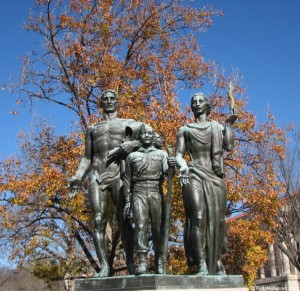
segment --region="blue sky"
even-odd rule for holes
[[[257,115],[259,121],[263,121],[268,108],[274,113],[278,124],[282,125],[293,121],[299,125],[300,121],[300,93],[299,89],[300,79],[300,0],[287,0],[283,1],[277,0],[215,0],[210,2],[216,7],[222,9],[224,16],[215,19],[214,26],[203,35],[203,47],[206,57],[214,59],[229,71],[233,68],[237,68],[244,77],[243,84],[249,96],[249,109]]]
[[[196,0],[191,3],[202,7],[205,4],[210,4],[223,11],[224,16],[215,18],[213,26],[206,32],[200,35],[200,43],[202,51],[207,59],[213,59],[224,67],[228,74],[234,69],[238,69],[243,76],[243,85],[247,90],[249,101],[248,109],[256,114],[258,121],[263,121],[268,110],[273,112],[279,125],[288,124],[291,120],[296,124],[300,123],[299,107],[300,103],[300,95],[298,87],[300,82],[300,0],[218,0],[202,1]],[[20,1],[16,0],[2,1],[0,14],[1,46],[0,62],[1,66],[0,75],[0,85],[7,83],[10,76],[16,76],[20,73],[21,63],[17,58],[26,54],[34,48],[35,36],[21,28],[26,19],[33,0]],[[18,108],[19,115],[13,115],[8,113],[16,109],[15,102],[16,96],[0,90],[0,118],[1,122],[0,133],[0,158],[6,157],[17,151],[17,134],[21,129],[25,129],[31,121],[33,112],[37,112],[42,114],[53,123],[58,134],[66,132],[70,126],[71,115],[62,108],[41,103],[37,105],[32,112],[27,108]],[[188,104],[190,96],[188,92],[182,102]]]

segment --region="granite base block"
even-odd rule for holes
[[[239,275],[215,276],[178,275],[143,275],[141,276],[124,276],[120,277],[98,278],[79,279],[75,280],[75,291],[84,291],[88,290],[93,291],[103,291],[114,290],[112,291],[124,290],[128,291],[135,290],[143,291],[154,290],[161,290],[159,291],[168,290],[182,290],[189,291],[193,290],[197,291],[202,290],[210,291],[215,290],[226,290],[245,291],[249,290],[244,286],[243,277]]]

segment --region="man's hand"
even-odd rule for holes
[[[139,141],[135,140],[133,141],[127,141],[123,142],[120,146],[119,153],[120,154],[122,158],[126,158],[128,154],[135,151],[139,148],[141,147],[141,143]]]
[[[190,183],[189,182],[188,167],[186,166],[181,166],[180,170],[179,168],[179,173],[180,185],[182,186]]]
[[[116,146],[113,150],[109,151],[108,156],[107,164],[106,166],[114,162],[117,162],[122,159],[126,159],[126,158],[130,153],[135,151],[141,147],[141,143],[139,141],[135,140],[133,141],[126,141],[124,142],[120,145]]]
[[[175,168],[176,166],[176,158],[172,157],[168,157],[167,161],[169,168]]]
[[[128,200],[128,203],[127,201],[124,208],[123,215],[124,219],[128,219],[130,216],[131,204]]]
[[[141,147],[141,143],[137,140],[129,140],[131,141],[126,141],[121,144],[119,152],[122,157],[125,158],[131,153],[135,151],[139,148]]]
[[[71,191],[70,195],[69,193],[69,198],[73,198],[74,197],[78,194],[81,189],[82,184],[82,180],[74,176],[70,179],[69,183],[69,187]]]

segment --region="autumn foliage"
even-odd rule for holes
[[[266,243],[273,240],[269,230],[279,206],[277,197],[283,190],[275,175],[276,159],[285,153],[279,141],[286,139],[283,133],[275,124],[270,114],[265,123],[257,125],[254,114],[246,110],[245,90],[240,87],[239,76],[235,73],[225,75],[214,62],[204,59],[198,43],[202,39],[197,37],[211,26],[213,17],[220,16],[220,12],[211,7],[193,8],[179,0],[156,1],[152,0],[134,1],[88,0],[37,0],[28,21],[27,30],[40,35],[43,46],[29,57],[25,58],[20,82],[10,88],[19,95],[19,105],[38,100],[47,101],[67,108],[76,114],[77,131],[65,136],[55,136],[47,124],[39,123],[34,132],[20,135],[20,152],[15,156],[1,162],[0,248],[9,247],[11,258],[21,265],[27,262],[36,262],[36,275],[46,279],[48,269],[57,270],[53,279],[70,278],[91,272],[91,264],[97,269],[91,242],[90,212],[84,191],[70,201],[68,197],[68,179],[74,174],[82,153],[82,135],[87,125],[101,119],[101,114],[98,110],[98,97],[104,89],[112,88],[118,91],[120,101],[119,116],[126,118],[131,118],[149,123],[165,137],[166,145],[175,147],[177,129],[191,117],[180,104],[179,97],[189,99],[192,91],[199,90],[206,84],[213,107],[211,117],[221,123],[225,121],[228,111],[227,95],[229,80],[233,81],[239,118],[235,126],[236,144],[234,151],[226,155],[226,180],[228,191],[228,203],[227,216],[237,213],[247,213],[249,220],[232,220],[228,222],[229,242],[229,251],[225,258],[228,271],[243,274],[248,283],[252,285],[257,270],[266,258]],[[179,184],[175,177],[174,187],[171,237],[177,238],[182,229],[184,214]],[[179,241],[170,249],[169,258],[173,269],[171,273],[187,273],[184,257]]]

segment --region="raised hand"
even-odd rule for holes
[[[238,111],[236,107],[234,105],[231,109],[231,115],[227,118],[226,123],[227,123],[231,125],[235,122],[238,117]]]

